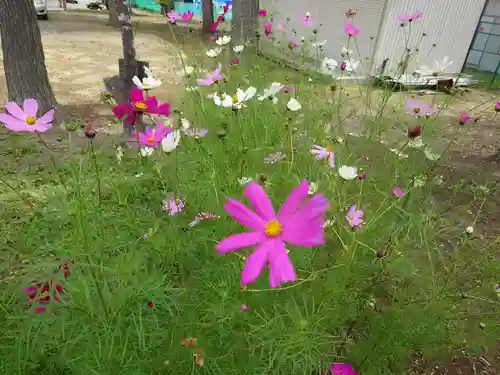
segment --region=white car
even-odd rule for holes
[[[35,7],[38,19],[48,20],[48,13],[47,0],[34,0]]]

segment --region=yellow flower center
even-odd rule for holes
[[[141,101],[142,102],[136,102],[135,105],[136,109],[141,110],[146,110],[147,108],[147,104]]]
[[[34,125],[36,122],[36,117],[32,116],[27,116],[25,120],[28,125]]]
[[[265,228],[265,232],[268,237],[275,237],[279,236],[282,232],[282,227],[280,223],[276,220],[271,220],[266,224]]]
[[[420,108],[416,107],[416,109],[415,107],[413,111],[414,111],[415,114],[416,112],[418,114],[420,112]]]
[[[232,98],[232,100],[233,104],[237,104],[239,101],[239,100],[237,96],[238,95],[234,95]]]
[[[153,143],[155,141],[155,137],[153,136],[151,136],[147,138],[147,141]]]
[[[348,217],[350,221],[353,221],[354,219],[355,218],[351,215]]]
[[[332,153],[334,152],[334,148],[332,146],[328,146],[326,149],[328,153]]]

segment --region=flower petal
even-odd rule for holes
[[[35,117],[37,116],[38,108],[38,102],[34,99],[25,99],[23,103],[23,107],[24,111],[27,116],[31,116]]]
[[[270,252],[269,259],[269,269],[270,287],[273,288],[279,287],[283,283],[296,281],[296,274],[292,263],[288,255],[285,247],[283,242],[279,241],[275,241],[274,249]]]
[[[284,241],[292,244],[296,246],[306,247],[310,247],[322,245],[325,243],[324,230],[323,225],[325,220],[323,214],[312,219],[309,212],[300,210],[301,211],[293,216],[293,220],[288,220],[284,228],[281,238]]]
[[[17,103],[12,101],[13,102],[8,102],[5,107],[6,111],[16,118],[24,121],[26,116],[25,112],[21,109]]]
[[[249,232],[247,233],[240,233],[231,235],[225,238],[219,243],[216,245],[216,249],[219,254],[223,255],[229,252],[241,249],[242,248],[253,246],[259,243],[264,237],[261,233],[255,232]]]
[[[278,219],[281,223],[286,217],[291,215],[297,211],[307,197],[308,196],[309,184],[307,180],[302,180],[299,186],[293,189],[287,198],[285,202],[281,208],[278,214]]]
[[[271,202],[268,196],[262,187],[262,186],[256,183],[249,183],[245,189],[244,194],[250,202],[259,216],[267,221],[275,219],[275,212]]]
[[[135,103],[136,102],[140,102],[144,101],[144,97],[143,92],[141,89],[137,88],[132,88],[130,92],[130,100]]]
[[[229,198],[224,206],[225,210],[239,223],[244,226],[252,229],[256,231],[263,231],[265,224],[264,220],[242,203],[238,201]]]
[[[270,255],[275,249],[276,244],[280,242],[275,240],[266,240],[257,247],[248,258],[243,269],[241,277],[241,284],[245,285],[253,283],[258,277],[263,270],[267,263]]]
[[[53,119],[54,121],[54,115],[55,111],[56,110],[52,109],[46,112],[42,117],[38,118],[37,123],[38,124],[47,124],[52,123]]]
[[[0,123],[3,123],[7,129],[17,132],[22,131],[26,131],[26,129],[29,125],[26,124],[26,122],[15,117],[7,114],[0,114]]]

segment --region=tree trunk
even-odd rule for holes
[[[255,32],[258,20],[259,0],[233,0],[232,9],[233,40],[237,43],[241,43],[255,37]]]
[[[117,9],[119,0],[107,0],[109,16],[107,25],[110,26],[118,28],[121,27],[121,23],[118,18],[118,13]]]
[[[214,20],[214,16],[213,1],[211,0],[203,0],[202,5],[202,30],[203,34],[208,35],[212,34],[211,33],[211,24],[212,24]]]
[[[42,41],[33,0],[0,0],[0,33],[2,44],[3,62],[9,99],[21,104],[24,99],[33,98],[39,102],[39,115],[58,105],[50,84],[46,67]]]

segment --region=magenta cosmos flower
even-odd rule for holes
[[[272,23],[269,21],[267,21],[264,25],[264,32],[266,36],[269,36],[272,32]]]
[[[181,15],[177,12],[174,10],[173,10],[167,13],[167,21],[171,23],[175,23],[179,20],[181,19]]]
[[[461,111],[460,113],[459,122],[460,125],[464,125],[469,122],[473,120],[473,118],[470,114],[465,111]]]
[[[140,133],[133,132],[131,138],[129,138],[129,141],[138,142],[140,147],[157,147],[162,141],[172,130],[172,128],[166,126],[159,121],[156,121],[157,127],[154,129],[150,128],[146,128],[145,133],[139,132]]]
[[[217,69],[212,72],[206,74],[205,78],[198,79],[198,85],[203,86],[210,86],[215,83],[216,83],[224,78],[224,74],[220,71],[222,71],[222,65],[223,64],[219,63]]]
[[[328,209],[328,204],[323,195],[315,195],[306,201],[308,196],[309,184],[307,180],[303,180],[297,188],[293,189],[277,215],[269,198],[262,187],[255,183],[249,183],[245,189],[244,194],[256,211],[252,211],[242,203],[233,199],[229,199],[223,208],[240,224],[253,231],[244,233],[234,234],[222,240],[216,247],[217,251],[223,255],[235,250],[251,246],[258,245],[251,255],[247,259],[241,277],[241,284],[246,285],[254,282],[269,262],[269,269],[270,287],[275,288],[283,283],[296,281],[296,276],[294,268],[288,256],[285,246],[285,242],[296,246],[309,247],[325,244],[323,224],[325,220],[324,214]]]
[[[407,113],[412,116],[421,117],[430,117],[438,111],[431,103],[418,100],[417,98],[405,98],[405,108]]]
[[[349,37],[356,36],[360,34],[360,30],[357,28],[352,24],[347,24],[344,26],[344,30],[345,32]]]
[[[170,108],[169,104],[159,104],[155,96],[150,96],[146,99],[142,90],[137,88],[132,88],[130,92],[130,99],[131,103],[125,103],[116,105],[113,109],[113,113],[117,118],[121,118],[125,117],[125,122],[129,124],[134,124],[138,114],[144,113],[155,114],[165,116],[170,116]]]
[[[346,216],[346,220],[347,220],[349,225],[354,229],[355,228],[360,227],[364,224],[364,220],[363,219],[364,215],[363,211],[359,210],[357,206],[358,205],[353,205],[348,211]]]
[[[266,17],[268,14],[266,9],[261,9],[258,11],[258,15],[261,17]]]
[[[184,12],[181,17],[181,19],[183,23],[187,23],[191,21],[192,20],[194,16],[194,12],[190,11],[186,12]]]
[[[38,102],[34,99],[25,99],[23,103],[23,109],[16,102],[8,102],[5,108],[8,113],[0,114],[0,123],[3,123],[7,129],[17,132],[44,132],[51,128],[54,117],[54,109],[51,109],[39,118],[37,118],[38,106]]]
[[[331,371],[330,375],[357,375],[357,373],[354,368],[352,364],[344,363],[333,363],[331,366]]]
[[[397,197],[403,197],[405,194],[406,193],[402,191],[401,188],[400,188],[396,186],[397,187],[393,187],[392,190],[393,195],[395,195]]]
[[[334,168],[335,166],[335,155],[334,151],[332,147],[324,147],[317,145],[313,145],[311,151],[312,154],[316,156],[316,160],[322,160],[327,159],[329,164],[330,168]]]

